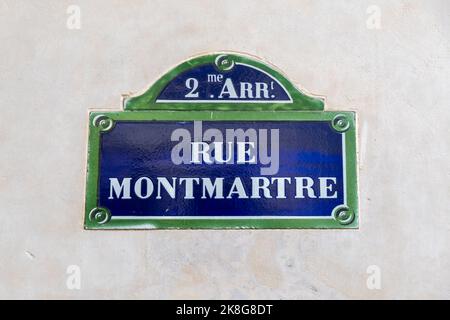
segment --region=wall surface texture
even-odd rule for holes
[[[237,298],[311,299],[450,298],[450,1],[397,1],[385,0],[341,1],[206,1],[32,1],[0,0],[0,7],[0,298]],[[326,96],[326,110],[356,110],[359,118],[359,170],[361,226],[359,230],[134,231],[97,232],[83,230],[85,174],[87,131],[87,109],[92,108],[120,109],[120,94],[144,90],[162,74],[185,58],[201,53],[218,50],[233,50],[254,54],[275,64],[295,83],[313,93]],[[80,288],[70,277],[80,274]]]

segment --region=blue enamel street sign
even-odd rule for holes
[[[358,228],[355,117],[354,112],[324,112],[322,99],[307,96],[296,88],[276,70],[252,58],[242,55],[218,53],[195,58],[180,65],[161,78],[144,95],[124,98],[124,111],[112,112],[91,112],[89,137],[85,227],[89,229],[186,228]]]

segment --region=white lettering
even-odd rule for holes
[[[216,178],[213,183],[210,178],[202,178],[203,186],[203,188],[202,199],[206,199],[206,193],[208,193],[209,197],[210,198],[219,199],[223,199],[223,184],[224,178]],[[214,192],[216,192],[216,196],[214,196]]]
[[[148,177],[142,177],[136,180],[134,187],[134,191],[137,197],[141,198],[142,199],[146,199],[150,197],[153,192],[154,188],[153,183]],[[144,181],[146,185],[146,192],[147,193],[143,194],[143,187],[142,182]]]
[[[229,78],[228,77],[225,81],[220,94],[218,98],[221,99],[223,98],[223,95],[228,95],[229,98],[238,98],[235,88],[231,79]]]
[[[329,194],[329,190],[331,192],[335,186],[336,182],[336,178],[332,177],[319,177],[319,181],[320,191],[319,198],[337,198],[337,193],[336,189],[333,194]],[[333,183],[328,184],[328,181],[330,181]]]
[[[295,198],[305,198],[304,193],[305,188],[306,190],[309,198],[316,198],[314,191],[312,187],[314,183],[313,179],[309,177],[295,177],[296,183],[296,193]],[[306,182],[306,185],[303,183]]]
[[[118,178],[109,178],[110,182],[110,194],[108,198],[109,199],[113,199],[113,190],[117,199],[131,199],[130,192],[130,188],[131,178],[124,178],[120,184]],[[123,196],[121,197],[122,192],[123,192]]]
[[[232,198],[232,195],[237,194],[239,199],[247,199],[248,197],[246,194],[244,187],[240,178],[238,177],[237,176],[234,180],[232,187],[231,187],[227,197],[228,199]]]
[[[265,198],[272,198],[269,188],[270,182],[268,178],[264,177],[251,177],[252,183],[252,193],[251,198],[257,199],[261,198],[260,194],[260,190],[262,190]]]

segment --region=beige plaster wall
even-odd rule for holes
[[[418,1],[364,0],[360,1],[124,1],[32,1],[0,0],[0,298],[310,298],[450,298],[450,21],[450,1]],[[361,228],[357,231],[315,230],[269,231],[178,231],[102,232],[84,231],[82,227],[85,176],[87,108],[120,108],[120,93],[143,90],[165,71],[187,57],[204,52],[223,49],[242,51],[265,58],[279,67],[294,81],[311,92],[326,96],[328,110],[357,110],[359,118]],[[71,265],[79,266],[82,287],[78,290],[69,290],[67,268]],[[81,29],[68,29],[68,5],[77,5],[81,11]],[[366,284],[372,264],[381,272],[381,289],[370,290]],[[381,23],[377,29],[377,9]]]

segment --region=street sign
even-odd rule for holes
[[[354,112],[325,112],[322,99],[306,95],[289,82],[278,70],[256,59],[232,53],[217,53],[194,58],[183,63],[167,73],[142,95],[123,97],[124,111],[110,112],[91,111],[89,117],[89,135],[85,223],[86,229],[217,228],[358,228],[358,214],[356,144],[356,121]]]

